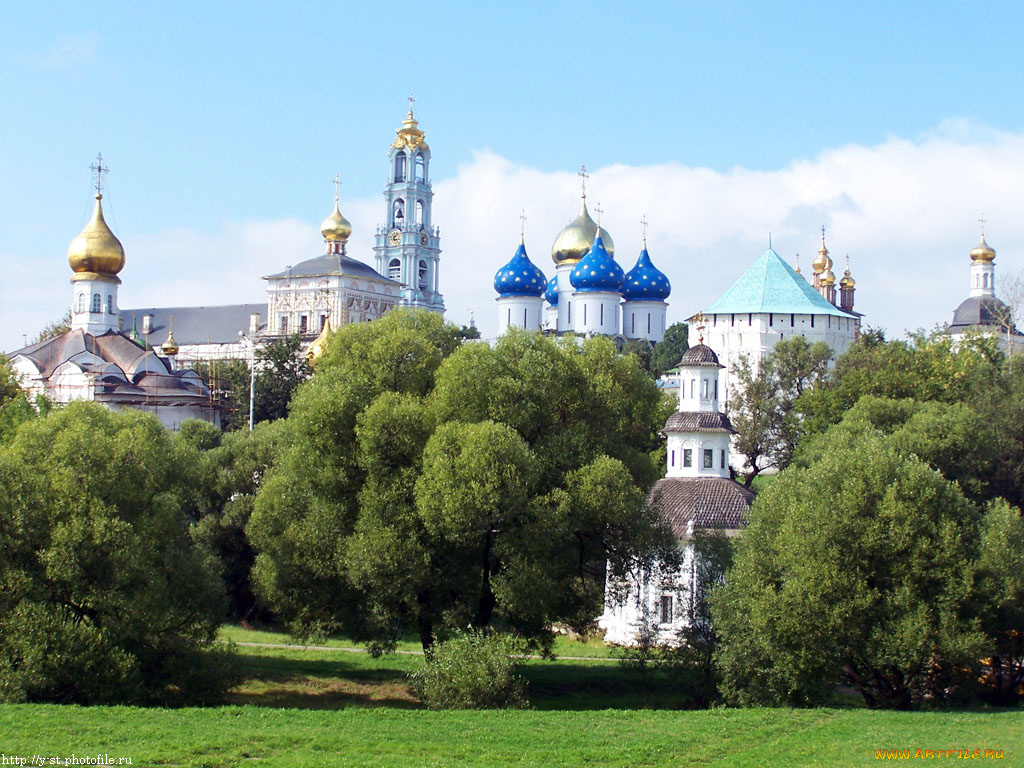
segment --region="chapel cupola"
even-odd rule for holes
[[[341,213],[339,207],[339,194],[338,187],[341,183],[337,175],[334,182],[335,186],[334,210],[321,224],[321,233],[327,245],[327,252],[344,254],[347,242],[352,232],[351,224]]]
[[[996,251],[990,247],[986,241],[984,233],[984,226],[986,222],[984,218],[978,218],[981,226],[980,242],[970,251],[971,267],[971,287],[970,296],[995,296],[994,275],[994,260],[996,256]]]

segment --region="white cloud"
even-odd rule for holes
[[[1014,275],[1024,270],[1024,135],[997,132],[962,121],[953,121],[915,139],[892,137],[875,146],[847,145],[769,172],[736,168],[723,172],[674,164],[638,167],[616,165],[593,171],[587,187],[591,213],[600,201],[604,225],[614,238],[618,261],[629,270],[640,249],[641,216],[649,217],[648,244],[653,261],[673,282],[668,321],[681,320],[714,301],[766,249],[770,232],[775,249],[789,260],[798,251],[806,274],[819,245],[822,224],[839,275],[848,252],[857,286],[857,306],[872,327],[886,327],[893,338],[905,330],[948,322],[956,305],[968,294],[969,251],[978,239],[977,217],[984,211],[988,241],[997,251],[997,275]],[[526,208],[526,245],[531,258],[549,276],[554,272],[549,250],[557,233],[577,213],[579,180],[574,172],[543,173],[488,152],[480,152],[451,178],[435,182],[434,223],[441,227],[442,257],[441,285],[452,322],[467,323],[471,308],[485,338],[497,330],[492,274],[513,255],[518,242],[520,209]],[[173,230],[125,241],[128,263],[122,275],[122,306],[231,303],[263,300],[262,276],[323,252],[317,223],[326,210],[312,213],[310,221],[227,222],[217,231]],[[0,305],[0,348],[11,349],[67,305],[70,294],[65,263],[13,275]],[[348,253],[372,265],[373,231],[385,212],[379,195],[371,199],[343,201],[342,210],[355,226]],[[13,292],[12,285],[31,286],[30,295]]]

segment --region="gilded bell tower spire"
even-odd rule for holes
[[[408,113],[389,148],[389,179],[385,189],[386,208],[385,223],[377,228],[374,250],[378,272],[401,285],[402,305],[425,308],[441,314],[446,310],[439,287],[440,231],[432,222],[432,190],[429,173],[430,149],[413,111],[415,98],[410,94]]]

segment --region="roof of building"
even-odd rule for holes
[[[698,412],[689,412],[677,411],[671,414],[665,424],[664,431],[669,432],[723,432],[731,434],[735,431],[732,427],[729,418],[724,414],[716,411]]]
[[[265,329],[267,320],[267,303],[214,306],[186,307],[157,307],[119,310],[123,320],[123,332],[130,333],[134,315],[135,328],[141,335],[144,315],[152,315],[151,330],[145,339],[151,347],[161,346],[166,340],[170,329],[170,319],[173,315],[173,334],[178,345],[215,344],[233,343],[238,341],[240,331],[249,334],[251,314],[260,315],[259,331]]]
[[[688,348],[677,365],[677,369],[684,367],[711,367],[724,368],[715,352],[708,346],[701,343]]]
[[[558,276],[556,272],[548,281],[544,296],[545,300],[552,306],[557,306],[558,302]]]
[[[834,306],[822,296],[798,273],[791,267],[770,247],[747,271],[708,308],[704,310],[705,314],[742,313],[772,313],[821,314],[848,317],[852,315]]]
[[[1008,317],[1009,307],[1003,302],[992,294],[983,296],[974,296],[966,299],[955,309],[951,328],[962,328],[972,326],[995,326],[999,328],[1005,328],[1004,321]]]
[[[96,399],[103,401],[135,402],[141,397],[166,403],[170,401],[201,401],[209,398],[209,391],[195,372],[190,370],[171,371],[165,359],[157,355],[154,349],[134,341],[123,334],[110,331],[100,335],[93,335],[79,329],[28,346],[13,353],[11,358],[24,357],[34,364],[41,378],[48,379],[63,365],[69,363],[96,377]]]
[[[589,251],[576,265],[570,273],[570,281],[574,289],[578,292],[621,292],[625,276],[621,267],[607,250],[602,239],[602,231],[599,227],[592,246]]]
[[[265,278],[287,278],[344,275],[360,277],[399,284],[383,276],[367,264],[342,254],[328,253],[306,260],[281,272],[265,276]]]
[[[694,529],[716,529],[737,530],[745,527],[747,523],[747,512],[755,497],[754,493],[728,478],[705,477],[693,478],[664,477],[655,484],[647,498],[657,506],[662,517],[671,527],[676,537],[681,539],[689,537],[691,524]]]
[[[634,267],[625,275],[622,292],[625,301],[663,301],[671,294],[671,285],[666,275],[655,267],[645,246],[642,250]]]
[[[528,257],[524,243],[521,242],[511,260],[497,271],[494,278],[494,287],[500,297],[515,296],[523,296],[540,297],[544,292],[547,286],[547,281],[543,273]]]

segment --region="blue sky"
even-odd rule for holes
[[[946,321],[967,287],[966,254],[977,238],[977,216],[984,210],[1001,276],[1024,270],[1024,150],[1024,5],[1017,3],[690,3],[526,3],[494,5],[478,3],[72,3],[0,4],[0,132],[5,182],[0,187],[0,260],[14,267],[0,290],[0,349],[12,349],[65,307],[71,296],[64,253],[91,210],[89,165],[100,150],[111,167],[105,211],[127,250],[121,306],[261,300],[263,275],[320,252],[317,224],[330,210],[334,173],[342,176],[342,209],[356,225],[351,253],[371,263],[370,237],[383,212],[385,153],[412,91],[433,155],[434,219],[442,228],[442,286],[453,321],[465,322],[471,307],[484,330],[493,325],[490,277],[514,252],[521,208],[527,208],[527,245],[534,260],[550,276],[549,248],[559,228],[575,213],[575,172],[583,161],[592,170],[591,199],[601,200],[625,268],[636,258],[640,214],[651,218],[651,256],[676,284],[669,320],[681,319],[707,304],[762,252],[772,230],[779,253],[814,255],[820,225],[826,224],[837,265],[849,251],[868,322],[894,331]]]

